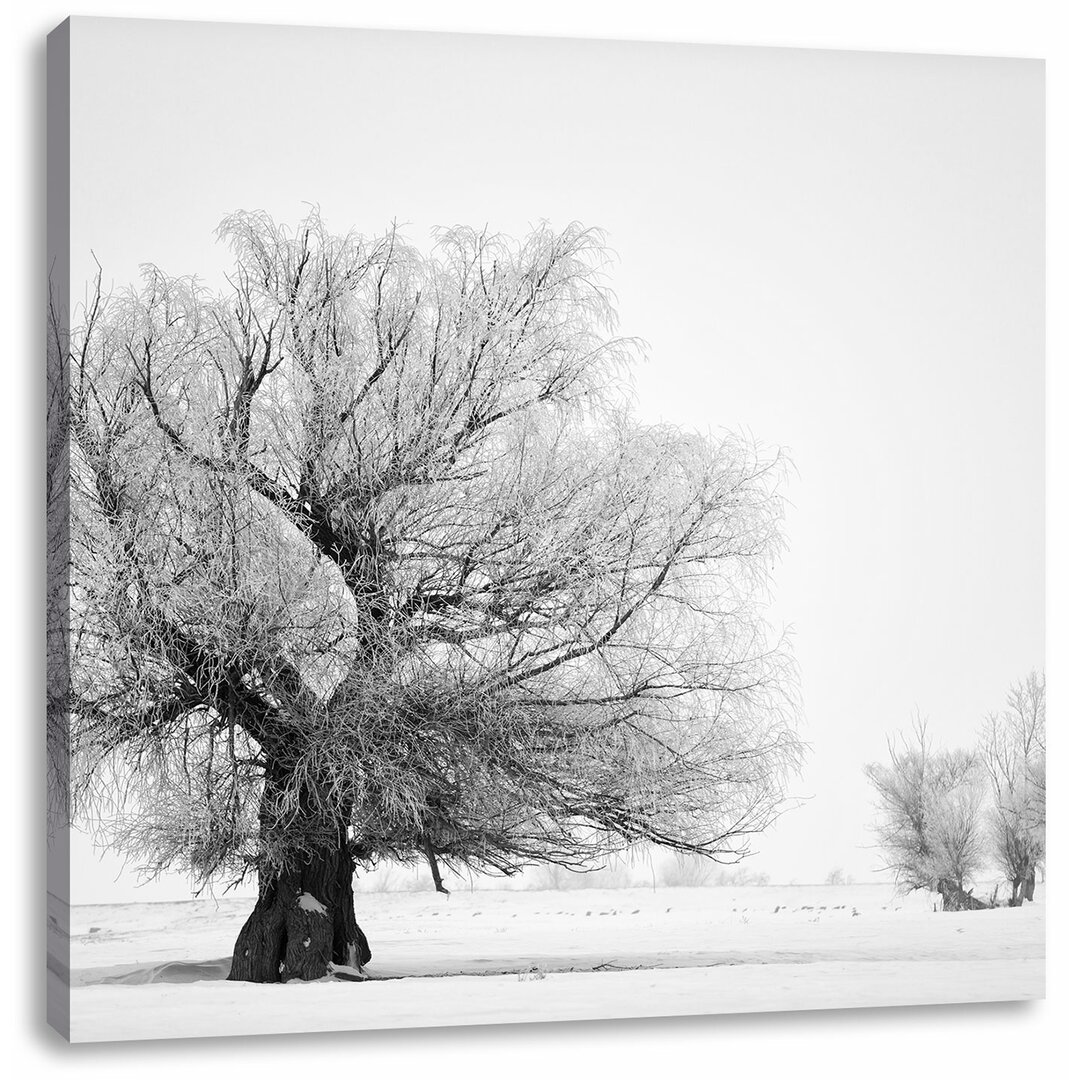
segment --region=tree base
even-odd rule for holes
[[[359,970],[372,959],[368,941],[356,922],[352,886],[353,862],[343,849],[311,860],[298,871],[282,873],[264,882],[261,877],[259,896],[235,943],[229,980],[268,983],[296,980],[312,981],[328,975],[331,963]]]
[[[992,906],[974,897],[972,893],[953,881],[941,880],[938,884],[938,891],[942,897],[943,911],[983,910]]]
[[[1036,883],[1034,870],[1025,879],[1023,885],[1023,898],[1029,902],[1033,901],[1035,896],[1035,887]]]

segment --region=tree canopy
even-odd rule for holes
[[[618,335],[601,234],[585,227],[539,228],[521,243],[469,227],[444,230],[424,255],[393,229],[376,238],[331,234],[316,213],[289,230],[259,213],[235,213],[219,227],[236,260],[223,293],[148,266],[138,287],[93,299],[63,347],[70,358],[71,514],[71,711],[76,804],[149,869],[188,868],[198,877],[274,873],[337,843],[358,863],[427,858],[439,883],[441,865],[510,872],[533,860],[580,866],[627,842],[650,841],[682,851],[737,856],[782,808],[786,772],[799,762],[790,656],[762,618],[766,583],[782,546],[782,459],[737,436],[696,434],[634,419],[625,376],[640,347]]]

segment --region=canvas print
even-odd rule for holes
[[[1032,999],[1044,995],[1046,681],[1044,672],[1043,71],[1040,61],[73,17],[49,36],[48,572],[48,1002],[51,1023],[75,1042]]]

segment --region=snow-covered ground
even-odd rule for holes
[[[899,899],[888,885],[498,891],[359,894],[356,911],[374,950],[368,981],[261,986],[225,982],[233,942],[250,908],[251,899],[75,907],[71,911],[71,1038],[83,1041],[850,1007],[1038,998],[1044,995],[1044,905],[947,915],[932,911],[925,893]]]

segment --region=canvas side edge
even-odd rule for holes
[[[66,19],[48,35],[46,49],[46,216],[47,296],[46,321],[46,540],[46,759],[47,789],[46,824],[46,1015],[47,1023],[66,1038],[70,1039],[70,733],[68,709],[69,664],[69,459],[67,338],[70,316],[70,153],[71,19]]]

